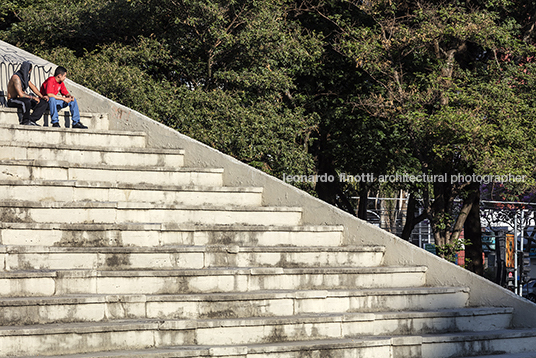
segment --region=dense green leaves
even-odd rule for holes
[[[375,118],[392,131],[384,131],[391,145],[396,145],[402,155],[397,157],[380,145],[366,144],[376,150],[368,158],[379,154],[386,171],[405,171],[403,160],[410,163],[410,170],[431,175],[512,174],[525,174],[530,179],[534,169],[534,122],[532,79],[534,77],[530,63],[519,61],[535,50],[529,43],[522,41],[521,25],[513,19],[519,14],[510,9],[511,3],[505,2],[470,4],[460,2],[448,3],[427,2],[351,1],[343,2],[325,1],[310,10],[328,21],[335,35],[330,38],[329,44],[337,54],[348,61],[352,61],[361,74],[361,85],[343,92],[348,100],[344,105],[355,103],[355,110],[359,110],[369,117]],[[458,215],[455,199],[468,197],[469,183],[449,183],[416,186],[410,184],[405,188],[422,197],[425,211],[432,224],[437,244],[444,244],[456,240],[463,224],[464,217]],[[345,127],[341,121],[329,123],[329,129]],[[409,156],[417,159],[407,161]],[[352,73],[349,68],[344,73]],[[367,129],[377,128],[369,125]],[[402,140],[396,141],[398,135]]]

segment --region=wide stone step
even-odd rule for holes
[[[0,196],[5,200],[24,200],[69,202],[74,201],[121,202],[127,201],[161,203],[190,206],[206,205],[213,206],[261,206],[263,190],[262,188],[245,187],[241,188],[188,185],[158,185],[142,183],[138,184],[129,184],[106,182],[90,182],[74,180],[0,180]],[[179,178],[182,173],[182,181],[186,183],[196,180],[208,182],[212,174],[214,182],[218,182],[222,177],[210,172],[205,176],[198,172],[192,172],[181,171],[173,173]],[[136,176],[132,178],[140,178]]]
[[[477,356],[471,356],[471,358],[536,358],[536,351],[531,351],[533,352],[512,353],[504,354],[497,354]]]
[[[338,357],[337,352],[341,353],[340,357],[390,357],[391,340],[387,338],[376,338],[372,337],[351,339],[315,340],[288,342],[274,342],[244,346],[230,345],[201,345],[195,342],[196,329],[186,322],[174,321],[162,322],[148,321],[132,322],[128,321],[111,324],[91,324],[48,327],[35,327],[23,329],[0,328],[1,356],[21,356],[26,355],[53,356],[82,353],[99,352],[97,356],[111,356],[113,350],[130,357],[135,356],[130,352],[120,352],[128,350],[152,350],[164,348],[175,357],[187,357],[208,356],[212,357],[253,356],[280,356],[303,357],[303,352],[324,354],[331,353],[329,357]],[[366,355],[360,354],[364,351]]]
[[[125,202],[43,202],[11,201],[7,200],[0,203],[0,214],[4,222],[71,223],[122,223],[127,222],[148,223],[201,224],[205,225],[210,224],[228,225],[235,224],[286,225],[299,225],[301,222],[302,208],[284,207],[238,207],[180,206],[160,204]]]
[[[319,340],[252,345],[216,346],[172,346],[160,348],[149,348],[141,350],[124,350],[78,354],[61,355],[65,358],[188,358],[211,357],[220,358],[243,357],[286,357],[291,358],[316,357],[345,358],[351,357],[368,358],[388,357],[411,358],[421,358],[420,337],[413,337],[413,344],[405,344],[400,338],[363,337],[359,338],[331,340]],[[523,352],[518,353],[460,356],[456,357],[475,358],[536,358],[536,352]],[[31,358],[35,357],[25,356],[19,358]]]
[[[401,311],[406,310],[430,310],[465,307],[469,297],[469,289],[453,287],[409,287],[399,288],[400,285],[395,285],[386,289],[377,289],[367,288],[359,290],[342,290],[314,291],[309,295],[301,298],[295,302],[295,311],[302,313],[313,313],[319,311],[328,313],[345,312],[373,312],[395,310]]]
[[[61,161],[69,163],[68,167],[84,164],[96,165],[95,164],[138,168],[146,166],[155,167],[155,166],[176,168],[177,167],[182,167],[184,163],[184,151],[179,149],[135,148],[107,147],[100,147],[92,146],[90,142],[83,146],[73,146],[62,144],[46,144],[27,142],[13,142],[1,140],[0,145],[0,160],[36,160]]]
[[[302,268],[298,269],[274,268],[237,268],[190,270],[110,271],[79,270],[0,272],[0,297],[48,296],[74,294],[172,294],[224,292],[247,292],[269,290],[341,289],[403,287],[422,287],[425,283],[426,267],[415,267],[337,268]]]
[[[70,224],[48,223],[12,223],[0,222],[0,245],[23,245],[77,247],[110,246],[114,247],[121,246],[214,245],[275,246],[279,245],[294,246],[342,246],[343,226],[311,226],[219,225],[157,224],[136,224],[132,223],[104,224]]]
[[[90,145],[95,147],[140,148],[145,148],[147,144],[146,134],[142,132],[112,131],[104,131],[96,130],[91,128],[86,130],[77,130],[62,128],[42,127],[0,124],[0,134],[3,141],[8,141],[22,143],[38,143],[52,145],[75,146],[86,146]]]
[[[536,347],[536,329],[519,329],[517,330],[505,330],[472,332],[450,333],[438,335],[431,335],[423,336],[422,341],[422,358],[467,357],[471,356],[497,354],[507,352],[513,354],[527,352],[533,352]],[[476,326],[475,329],[480,329]]]
[[[512,310],[507,308],[464,309],[429,312],[359,313],[301,315],[289,317],[278,317],[235,319],[212,319],[192,321],[195,331],[195,343],[203,345],[215,344],[220,345],[271,343],[274,337],[278,337],[278,342],[298,341],[314,339],[344,338],[366,336],[405,335],[417,335],[429,333],[437,333],[472,330],[476,327],[482,326],[490,330],[497,329],[506,329],[510,323]]]
[[[114,187],[121,187],[134,189],[131,185],[148,184],[156,187],[171,186],[222,186],[223,180],[223,170],[219,168],[184,168],[180,166],[174,167],[160,167],[148,166],[138,167],[101,164],[82,165],[65,162],[60,162],[41,160],[5,160],[0,162],[0,180],[7,185],[19,186],[24,185],[46,185],[50,186],[53,181],[78,181],[78,185],[86,187],[105,184],[89,184],[93,183],[117,183]],[[29,183],[30,179],[35,183]],[[76,185],[76,183],[64,185]]]
[[[461,331],[481,326],[492,329],[494,324],[499,329],[506,329],[511,319],[511,309],[503,308],[448,310],[432,312],[330,314],[238,319],[174,320],[133,320],[98,323],[0,327],[0,340],[4,356],[15,353],[19,348],[16,344],[26,347],[34,347],[33,354],[49,354],[56,348],[56,354],[89,352],[93,350],[136,349],[151,347],[151,341],[157,347],[173,345],[243,345],[273,343],[276,336],[279,343],[285,342],[360,337],[364,336],[407,335]],[[124,341],[124,345],[111,344],[99,347],[91,345],[84,346],[88,343],[106,339],[116,342]],[[62,347],[66,342],[72,350]]]
[[[107,113],[96,113],[80,112],[81,122],[91,129],[104,130],[109,130],[109,118]],[[0,107],[0,123],[3,124],[18,125],[19,121],[19,116],[17,108]],[[59,123],[62,128],[71,127],[72,121],[68,107],[59,112]],[[51,124],[50,115],[48,109],[37,123],[41,126],[50,126]]]
[[[111,247],[89,248],[58,247],[14,246],[0,246],[0,270],[8,271],[29,270],[51,270],[74,269],[97,270],[142,269],[194,269],[226,267],[372,267],[381,265],[384,249],[380,247],[341,247],[337,248],[329,247],[252,247],[219,245],[214,246],[140,247]]]
[[[148,348],[140,350],[124,350],[78,354],[61,355],[64,358],[191,358],[212,357],[216,358],[272,357],[298,358],[311,357],[350,358],[348,357],[365,358],[392,357],[391,348],[391,339],[387,338],[368,337],[356,339],[318,340],[280,343],[233,346],[202,346],[198,345],[192,346],[171,346],[159,348]],[[27,356],[19,358],[35,358]]]
[[[350,290],[265,291],[249,292],[194,294],[141,295],[84,295],[14,298],[5,298],[0,301],[0,325],[25,325],[58,323],[91,322],[127,319],[190,319],[289,316],[322,312],[326,313],[363,312],[434,310],[465,307],[469,296],[467,288],[446,287],[444,288],[398,288]]]

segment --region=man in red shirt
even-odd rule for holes
[[[60,66],[55,69],[54,76],[49,77],[42,85],[40,91],[41,94],[49,97],[49,108],[51,119],[52,127],[60,127],[58,111],[68,106],[70,110],[72,118],[72,128],[83,129],[89,128],[80,122],[80,117],[78,105],[76,100],[67,90],[64,83],[67,76],[67,71],[64,67]]]

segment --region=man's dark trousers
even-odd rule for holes
[[[43,114],[48,108],[48,102],[42,99],[38,103],[35,99],[25,98],[18,98],[14,99],[9,99],[7,103],[8,107],[18,108],[22,110],[22,118],[19,122],[19,124],[28,124],[30,121],[35,123],[40,119]],[[33,109],[33,112],[30,111]]]

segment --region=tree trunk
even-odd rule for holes
[[[407,207],[406,221],[403,229],[401,238],[407,241],[409,241],[413,230],[415,226],[425,219],[427,218],[426,213],[423,213],[416,217],[415,216],[417,209],[417,201],[414,195],[410,193],[408,202]]]
[[[319,155],[317,176],[321,177],[325,174],[328,177],[334,180],[320,181],[316,183],[315,189],[319,198],[320,199],[333,205],[338,207],[343,210],[355,215],[355,209],[347,196],[342,190],[340,181],[329,156],[326,157]]]
[[[363,183],[360,184],[359,193],[359,203],[357,213],[357,217],[364,220],[367,220],[368,197],[368,187]]]
[[[448,215],[451,211],[452,195],[452,184],[437,182],[433,184],[433,194],[434,200],[428,211],[428,215],[431,225],[436,246],[437,245],[443,247],[450,242],[451,224]]]
[[[472,201],[472,206],[467,217],[464,227],[464,236],[466,240],[470,241],[471,245],[466,245],[465,250],[465,257],[471,261],[466,265],[467,269],[481,276],[484,274],[484,269],[482,245],[482,239],[480,215],[480,189],[478,183],[471,186],[471,192],[468,199]]]

